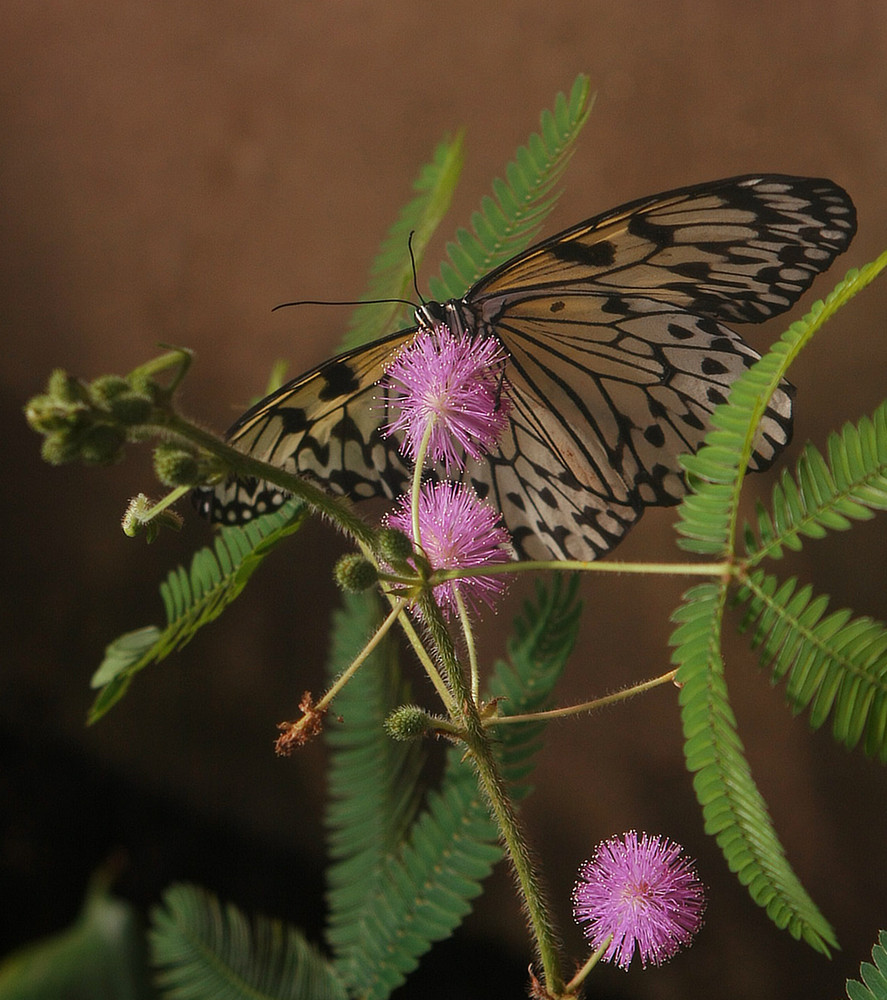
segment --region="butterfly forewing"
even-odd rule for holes
[[[484,304],[484,318],[490,321],[518,297],[544,289],[565,294],[611,291],[646,296],[701,315],[740,322],[760,322],[789,308],[836,256],[845,250],[855,231],[855,211],[847,194],[828,180],[767,175],[733,178],[682,189],[639,200],[566,230],[499,268],[476,284],[467,297]]]
[[[708,429],[710,412],[727,397],[731,383],[758,357],[723,321],[760,322],[787,309],[851,242],[856,216],[847,193],[827,180],[765,175],[727,179],[643,199],[584,222],[541,243],[480,279],[461,300],[423,306],[417,320],[444,312],[454,334],[498,338],[508,354],[504,385],[511,397],[510,422],[495,452],[483,463],[469,463],[465,477],[501,511],[520,557],[593,559],[610,551],[648,506],[674,504],[685,491],[676,456],[697,449]],[[391,421],[376,385],[392,355],[416,332],[410,329],[330,361],[283,388],[245,414],[229,432],[229,440],[240,449],[355,498],[397,495],[410,479],[398,442],[382,430]],[[198,505],[217,520],[237,523],[273,505],[279,495],[262,484],[230,482],[198,493]],[[766,469],[791,437],[792,389],[784,383],[773,396],[759,433],[750,467]]]

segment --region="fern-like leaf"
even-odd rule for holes
[[[329,935],[336,956],[335,967],[350,989],[366,1000],[383,1000],[401,983],[434,941],[448,937],[470,910],[471,900],[481,892],[481,883],[501,856],[496,828],[479,793],[475,776],[458,748],[449,752],[441,788],[430,792],[419,816],[399,845],[380,860],[375,890],[357,902],[350,927],[339,921]],[[515,639],[509,644],[509,665],[499,663],[489,688],[494,695],[505,695],[504,711],[517,714],[545,707],[575,640],[579,617],[575,582],[561,579],[548,591],[540,585],[535,604],[528,604],[515,628]],[[506,779],[517,784],[512,790],[521,795],[532,767],[530,758],[538,745],[539,725],[502,726],[498,746]],[[351,776],[354,796],[374,797],[375,791],[356,769]],[[351,827],[361,823],[362,810],[355,807]]]
[[[753,646],[761,648],[761,665],[772,670],[773,684],[787,677],[786,697],[796,715],[809,707],[811,727],[819,728],[832,713],[834,737],[851,749],[865,736],[864,751],[887,763],[887,627],[867,617],[851,618],[851,611],[844,609],[828,613],[828,597],[814,595],[811,586],[798,587],[794,578],[780,584],[774,576],[758,571],[749,577],[738,599],[751,601],[742,627],[754,627]]]
[[[269,553],[284,539],[299,529],[307,514],[307,508],[295,501],[288,501],[279,511],[259,518],[244,527],[223,527],[216,537],[214,546],[202,549],[193,556],[189,571],[181,567],[170,573],[160,588],[167,619],[166,627],[148,626],[123,635],[107,647],[105,657],[91,680],[92,687],[101,689],[92,706],[88,721],[94,723],[122,698],[136,673],[184,646],[200,628],[217,618],[228,605],[233,602]]]
[[[231,904],[223,907],[215,896],[195,886],[175,885],[165,892],[162,905],[153,910],[150,943],[153,963],[157,969],[157,982],[167,1000],[195,1000],[202,997],[217,1000],[346,1000],[347,994],[328,961],[295,929],[261,917],[250,920]]]
[[[352,947],[362,934],[363,902],[378,889],[383,857],[399,849],[416,814],[420,798],[419,774],[426,756],[421,742],[396,742],[387,736],[380,723],[395,705],[410,701],[409,690],[400,677],[396,644],[390,634],[381,642],[336,699],[334,708],[345,724],[327,723],[324,736],[331,751],[328,779],[329,801],[325,819],[331,863],[326,871],[329,914],[328,938],[339,952]],[[379,619],[379,599],[373,594],[345,595],[343,608],[335,614],[332,627],[333,643],[326,671],[331,680],[339,676],[362,649]]]
[[[872,949],[872,963],[863,962],[860,967],[860,974],[862,982],[855,980],[847,980],[846,985],[847,997],[851,1000],[887,1000],[887,931],[882,930],[879,935],[879,941]]]
[[[680,695],[687,767],[694,775],[694,791],[703,810],[706,832],[715,836],[729,866],[774,923],[827,955],[836,944],[834,933],[804,889],[787,860],[762,797],[755,784],[736,727],[736,721],[728,700],[720,648],[720,637],[724,596],[722,584],[711,582],[690,589],[672,619],[679,624],[670,640],[674,647],[673,661],[679,665],[677,680],[682,686]]]
[[[554,189],[570,160],[577,138],[590,112],[591,100],[588,77],[579,74],[574,83],[568,99],[562,92],[557,95],[553,112],[546,110],[541,115],[541,133],[531,134],[526,147],[520,147],[505,171],[506,180],[498,178],[493,181],[493,196],[483,197],[480,210],[471,216],[471,231],[460,227],[454,241],[447,244],[447,259],[442,266],[440,278],[431,278],[430,287],[433,297],[441,301],[460,296],[478,279],[528,246],[558,199]]]
[[[461,132],[455,139],[442,141],[436,149],[432,161],[423,166],[413,186],[418,195],[404,207],[389,230],[370,269],[370,280],[362,298],[378,300],[410,297],[413,287],[413,260],[419,266],[429,241],[449,207],[462,166],[463,158],[463,142]],[[360,305],[353,313],[341,345],[343,351],[368,343],[407,324],[406,307],[400,303]],[[412,260],[408,251],[408,244],[412,252]]]
[[[798,551],[802,546],[802,537],[821,538],[830,530],[847,530],[853,521],[871,518],[874,510],[887,510],[887,400],[870,417],[863,417],[857,425],[847,423],[840,433],[831,433],[827,445],[827,458],[811,444],[807,445],[799,458],[794,477],[786,469],[774,489],[770,513],[760,504],[757,511],[756,534],[748,524],[745,531],[747,566],[753,566],[766,557],[780,558],[784,547]]]

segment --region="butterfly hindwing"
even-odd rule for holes
[[[593,559],[610,551],[649,505],[675,504],[685,491],[676,456],[697,449],[708,429],[711,410],[726,399],[731,384],[759,356],[723,322],[759,322],[788,309],[849,243],[855,231],[855,212],[849,196],[829,180],[761,175],[726,179],[645,198],[586,221],[536,245],[479,280],[460,300],[424,306],[416,315],[421,327],[442,313],[457,336],[498,338],[508,354],[505,376],[511,402],[509,424],[497,448],[484,463],[470,462],[464,476],[501,511],[520,557]],[[336,358],[283,387],[244,415],[229,431],[229,441],[241,450],[355,498],[398,495],[409,481],[409,470],[394,440],[381,431],[391,421],[376,385],[391,358],[416,332],[410,329]],[[234,524],[275,505],[280,495],[259,482],[231,482],[197,493],[198,506],[215,519]],[[791,437],[792,388],[785,382],[774,394],[756,440],[751,469],[766,469]]]
[[[697,317],[646,300],[626,301],[618,321],[600,311],[600,300],[586,295],[581,301],[581,320],[555,330],[528,314],[529,303],[521,303],[516,316],[503,317],[496,331],[509,352],[508,381],[512,429],[488,464],[473,471],[475,486],[486,478],[510,530],[544,538],[549,551],[560,557],[587,560],[609,551],[647,507],[675,504],[684,493],[684,482],[677,469],[675,455],[696,450],[708,429],[710,412],[726,399],[730,384],[758,357],[734,332],[711,319]],[[751,466],[765,468],[787,440],[791,424],[791,389],[786,383],[775,393],[764,419]],[[515,473],[523,487],[523,499],[514,483]],[[526,556],[529,544],[517,548]]]

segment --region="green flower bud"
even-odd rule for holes
[[[379,530],[377,537],[377,550],[380,558],[385,562],[393,566],[407,562],[414,555],[412,542],[406,534],[396,528],[384,527]]]
[[[382,724],[387,735],[394,740],[405,742],[425,736],[434,731],[435,727],[435,720],[420,707],[413,705],[403,705],[392,711]]]
[[[111,401],[122,394],[130,391],[130,386],[125,378],[115,375],[105,375],[95,379],[88,387],[89,395],[94,404],[100,408],[107,409]]]
[[[47,394],[62,403],[73,404],[87,402],[88,394],[86,387],[78,379],[61,369],[54,369],[50,375],[47,384]]]
[[[345,592],[357,593],[367,589],[376,582],[378,575],[376,567],[360,553],[351,553],[343,556],[338,560],[334,569],[334,578],[338,586]]]
[[[38,395],[29,400],[25,407],[24,412],[28,423],[31,428],[39,433],[49,433],[57,431],[63,431],[77,426],[82,420],[84,410],[83,406],[60,403],[56,397],[49,395]]]
[[[52,465],[61,465],[76,460],[80,454],[79,443],[68,433],[62,431],[47,434],[42,443],[41,452],[43,460]]]
[[[153,408],[152,400],[147,396],[128,389],[108,401],[108,408],[112,416],[121,423],[128,426],[139,424],[147,420],[151,413]]]
[[[80,459],[85,463],[107,465],[115,463],[123,458],[123,446],[125,438],[123,431],[112,425],[104,423],[96,423],[86,429],[81,435],[77,435]]]
[[[201,479],[201,468],[198,459],[192,452],[175,445],[167,444],[161,444],[154,450],[154,469],[158,479],[163,485],[171,487],[196,485]]]

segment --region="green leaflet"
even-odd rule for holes
[[[727,695],[720,646],[724,610],[732,581],[724,578],[690,589],[672,619],[678,624],[670,640],[679,672],[686,759],[709,832],[714,833],[728,863],[773,921],[825,953],[836,944],[834,935],[790,868],[746,760]],[[752,601],[745,624],[756,624],[755,640],[777,678],[787,674],[789,696],[797,711],[811,703],[811,720],[819,725],[833,709],[836,736],[851,746],[865,733],[867,752],[884,754],[887,702],[885,694],[885,630],[867,618],[849,622],[849,612],[826,614],[827,600],[790,581],[783,585],[759,571],[746,578],[739,599]],[[688,550],[735,561],[739,495],[759,421],[770,395],[797,354],[821,325],[887,265],[886,254],[859,271],[851,271],[829,296],[789,329],[765,356],[734,383],[727,403],[716,409],[704,448],[682,460],[691,491],[679,508],[679,545]],[[880,410],[871,421],[846,429],[829,441],[829,464],[811,447],[802,456],[795,481],[786,473],[775,491],[773,516],[759,509],[756,534],[748,525],[743,532],[749,559],[739,563],[743,573],[765,555],[781,555],[781,546],[799,548],[802,535],[816,537],[827,528],[843,528],[885,504],[883,414]]]
[[[442,264],[440,276],[429,282],[432,296],[440,301],[461,296],[477,280],[527,247],[556,203],[558,194],[554,189],[569,162],[579,134],[590,112],[592,100],[587,76],[580,74],[574,82],[569,98],[562,93],[557,94],[554,110],[541,113],[540,133],[531,134],[526,146],[519,148],[505,170],[506,181],[497,177],[493,182],[493,196],[484,196],[479,210],[471,216],[472,231],[459,227],[454,241],[447,243],[447,260]]]
[[[887,1000],[887,931],[882,930],[879,935],[879,941],[872,949],[872,963],[863,962],[860,967],[860,974],[862,981],[850,980],[846,981],[846,990],[849,1000]]]
[[[327,960],[295,929],[261,917],[249,919],[232,905],[222,906],[215,896],[195,886],[175,884],[164,893],[163,903],[153,910],[150,940],[153,963],[158,970],[157,981],[164,997],[173,1000],[208,998],[215,1000],[346,1000],[348,994]]]
[[[481,883],[501,856],[495,827],[480,796],[474,774],[457,747],[449,752],[441,787],[429,792],[420,812],[415,813],[413,798],[404,807],[398,799],[398,774],[378,774],[400,751],[387,750],[378,715],[374,728],[364,706],[383,706],[386,695],[401,689],[390,650],[367,661],[335,703],[334,710],[346,720],[341,730],[331,723],[327,727],[334,750],[331,786],[336,798],[329,811],[330,844],[335,860],[329,874],[330,929],[327,937],[335,955],[335,968],[356,994],[366,998],[385,998],[400,984],[433,942],[448,937],[470,910],[471,900],[481,892]],[[576,600],[577,580],[558,577],[551,590],[538,586],[536,602],[527,605],[515,625],[514,637],[509,645],[509,663],[499,663],[488,688],[491,696],[504,696],[503,709],[510,715],[545,708],[575,640],[580,610]],[[504,773],[516,797],[526,794],[533,754],[538,747],[542,724],[503,726],[497,734]],[[367,637],[368,608],[350,599],[347,607],[353,657]],[[336,668],[341,667],[346,652],[337,641]],[[382,805],[393,798],[398,807],[390,813]],[[412,769],[414,761],[395,766],[395,770]]]
[[[408,244],[417,268],[421,261],[428,243],[449,207],[463,163],[463,142],[461,133],[452,140],[443,140],[436,149],[432,161],[423,166],[413,186],[418,195],[403,208],[388,232],[370,269],[370,281],[361,299],[378,299],[409,298],[413,291],[413,263],[408,252]],[[403,303],[359,305],[352,315],[340,349],[344,350],[364,345],[411,323]]]
[[[834,737],[851,750],[864,735],[864,750],[887,764],[887,627],[867,617],[852,618],[847,608],[827,614],[828,599],[825,595],[814,596],[811,586],[798,587],[795,578],[780,584],[776,577],[757,570],[747,581],[738,598],[750,601],[742,628],[753,628],[752,645],[761,648],[761,665],[771,669],[774,684],[786,677],[786,697],[796,714],[810,707],[810,725],[817,729],[832,714]]]
[[[874,510],[887,510],[887,400],[870,417],[864,417],[856,424],[847,423],[839,433],[831,433],[827,443],[827,458],[811,444],[807,444],[797,463],[794,476],[785,469],[773,492],[770,512],[759,504],[754,528],[747,525],[744,534],[748,559],[744,562],[749,568],[757,565],[764,557],[781,558],[783,547],[800,551],[803,537],[821,538],[830,530],[847,530],[853,521],[872,518]]]
[[[124,634],[107,647],[105,657],[91,680],[92,687],[101,689],[92,706],[88,721],[94,723],[122,698],[136,673],[152,663],[159,662],[175,650],[182,648],[202,626],[214,620],[238,595],[268,554],[281,542],[300,528],[307,515],[307,507],[290,500],[277,512],[261,517],[243,527],[224,527],[219,532],[213,545],[194,553],[189,571],[182,566],[171,572],[160,587],[167,620],[165,628],[149,626]]]
[[[740,490],[752,451],[755,433],[770,396],[785,375],[790,364],[819,328],[848,301],[871,282],[887,265],[887,252],[861,269],[850,271],[823,302],[817,302],[802,320],[794,322],[767,354],[734,383],[727,402],[716,408],[711,417],[712,430],[706,438],[706,444],[695,454],[681,459],[691,491],[679,507],[678,533],[683,536],[677,543],[684,549],[698,553],[719,556],[735,551],[735,533]]]
[[[837,946],[833,930],[818,911],[789,864],[774,829],[766,805],[755,784],[736,729],[736,721],[728,702],[720,649],[720,634],[723,609],[721,587],[716,583],[706,583],[690,589],[672,619],[679,624],[669,641],[674,647],[673,660],[680,668],[676,679],[682,685],[680,699],[685,742],[684,751],[688,770],[694,774],[694,791],[703,810],[706,832],[715,837],[729,866],[774,923],[824,953]]]
[[[338,952],[352,945],[363,934],[359,915],[365,899],[378,888],[381,860],[404,840],[417,812],[421,791],[419,774],[427,756],[421,742],[395,742],[384,733],[381,723],[393,706],[410,700],[409,689],[400,678],[395,641],[388,635],[335,700],[334,715],[344,720],[342,725],[330,718],[325,727],[325,739],[331,751],[328,769],[327,843],[331,863],[327,870],[327,897],[329,909],[329,939]],[[379,598],[372,592],[344,596],[344,607],[335,613],[332,624],[332,644],[327,669],[330,681],[339,675],[361,650],[381,619]]]

